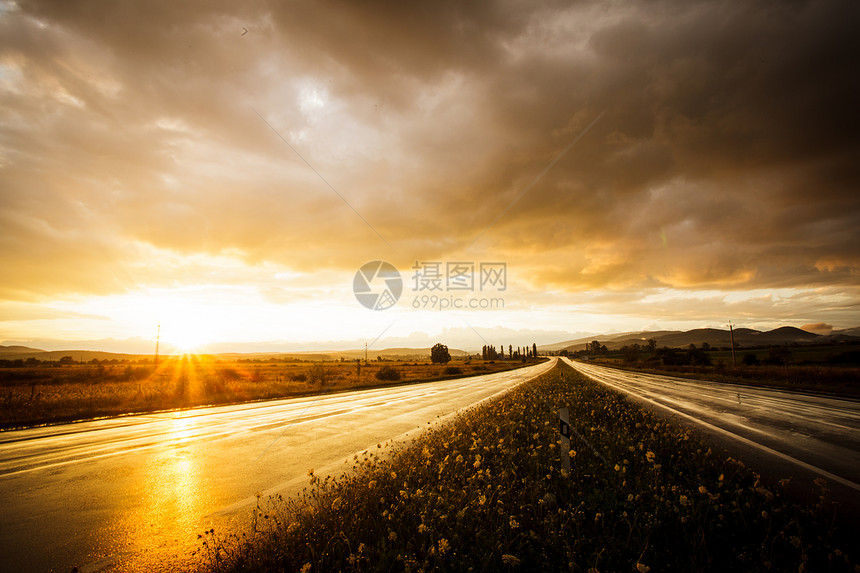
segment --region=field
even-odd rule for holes
[[[109,416],[286,397],[394,384],[407,383],[490,373],[523,366],[522,362],[486,362],[479,360],[460,360],[444,365],[421,362],[323,362],[221,361],[203,357],[186,355],[162,360],[157,369],[151,364],[79,364],[9,368],[0,368],[0,428],[5,429]],[[381,370],[387,367],[388,376],[377,377]]]
[[[825,481],[817,481],[817,502],[808,506],[785,498],[782,484],[765,483],[745,465],[710,447],[685,428],[670,424],[561,364],[550,373],[467,412],[449,424],[436,424],[406,445],[385,446],[357,457],[341,476],[323,477],[309,471],[309,484],[302,495],[292,499],[260,499],[249,532],[229,533],[211,530],[201,534],[199,554],[205,571],[496,571],[515,570],[595,572],[610,571],[856,571],[855,538],[833,526],[834,511]],[[572,470],[564,473],[559,460],[557,409],[569,406],[572,431]]]
[[[600,364],[638,371],[756,386],[763,386],[798,391],[827,394],[850,398],[860,398],[860,367],[852,366],[831,366],[823,364],[749,365],[741,364],[739,359],[737,366],[731,366],[730,355],[728,363],[716,361],[711,365],[666,365],[644,361],[626,361],[620,358],[601,358],[594,361]]]

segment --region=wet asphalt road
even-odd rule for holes
[[[811,481],[823,477],[847,516],[854,521],[860,516],[860,401],[764,388],[625,371],[567,359],[563,360],[589,377],[626,394],[632,399],[683,424],[695,426],[705,434],[710,441],[715,442],[761,474],[774,480],[790,476],[795,482],[794,493],[811,495],[816,490]]]
[[[506,390],[553,367],[555,360],[531,367],[478,377],[265,402],[118,418],[0,433],[0,570],[13,572],[70,571],[74,565],[82,571],[169,571],[191,564],[190,553],[200,545],[196,535],[209,528],[226,531],[247,525],[257,494],[294,493],[307,485],[307,471],[313,467],[318,475],[345,470],[344,461],[380,442],[416,434],[419,427]]]

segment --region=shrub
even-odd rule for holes
[[[401,373],[397,369],[390,365],[386,365],[376,372],[375,376],[378,380],[387,381],[397,381],[401,379]]]
[[[331,376],[330,370],[321,363],[316,363],[309,369],[308,376],[308,381],[312,384],[322,385],[326,384]]]
[[[453,366],[449,366],[444,369],[443,373],[446,375],[457,375],[462,374],[462,371],[460,367]]]

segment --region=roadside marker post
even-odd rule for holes
[[[571,468],[570,459],[570,434],[569,413],[569,409],[565,407],[559,410],[559,421],[560,443],[560,448],[563,472],[569,473]]]

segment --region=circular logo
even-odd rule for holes
[[[393,265],[384,261],[371,261],[361,266],[355,275],[353,283],[353,290],[357,300],[365,307],[372,310],[385,310],[395,305],[402,293],[403,285],[401,275]]]

